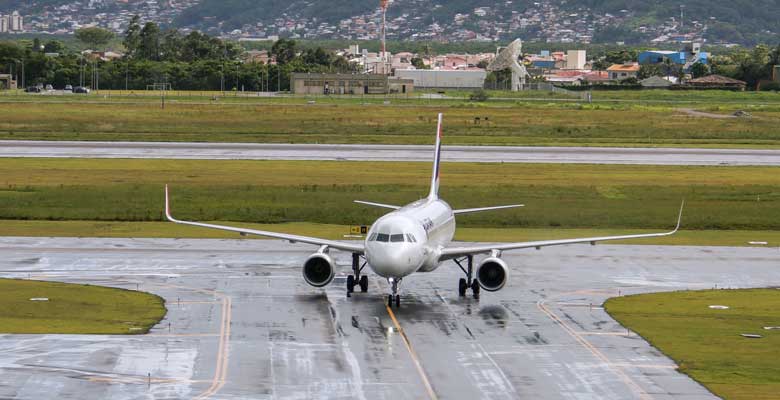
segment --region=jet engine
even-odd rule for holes
[[[334,277],[335,271],[335,264],[328,254],[318,252],[318,253],[313,254],[304,262],[302,273],[306,282],[312,286],[317,287],[323,287],[330,283]]]
[[[499,258],[495,257],[491,257],[482,261],[477,268],[476,273],[476,277],[480,287],[487,291],[494,292],[503,288],[507,282],[508,276],[508,268],[505,262]]]

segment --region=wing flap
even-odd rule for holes
[[[354,204],[355,203],[372,206],[382,208],[392,209],[396,210],[401,208],[401,206],[392,205],[380,203],[371,202],[358,200],[354,200]]]

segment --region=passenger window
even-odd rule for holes
[[[392,236],[391,234],[390,241],[393,242],[404,242],[404,235],[402,234],[393,234]]]
[[[389,236],[388,234],[378,233],[377,236],[376,240],[380,242],[388,242],[389,240]]]

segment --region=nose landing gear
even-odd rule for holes
[[[473,256],[469,255],[463,259],[452,259],[460,268],[467,277],[459,279],[458,292],[460,297],[465,297],[469,287],[472,291],[474,299],[479,299],[480,291],[479,283],[473,277]],[[465,269],[462,262],[467,261],[467,266]]]
[[[394,302],[396,307],[396,308],[400,307],[400,296],[401,295],[397,294],[398,290],[398,284],[400,283],[401,279],[392,278],[388,278],[388,282],[391,286],[392,294],[388,295],[388,307],[392,308]]]
[[[347,297],[351,297],[351,293],[353,293],[356,285],[360,287],[361,292],[365,293],[368,289],[368,277],[365,275],[361,275],[363,269],[366,265],[365,261],[361,266],[360,261],[361,254],[353,253],[352,258],[352,263],[353,275],[349,275],[347,278]]]

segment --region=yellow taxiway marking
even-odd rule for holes
[[[621,369],[617,365],[613,363],[599,350],[570,327],[565,321],[560,318],[552,311],[546,307],[544,300],[538,300],[537,305],[538,309],[548,316],[552,320],[560,325],[568,334],[598,358],[602,360],[609,368],[613,370],[623,382],[634,390],[638,394],[640,398],[650,400],[651,396],[645,391]]]
[[[398,322],[391,308],[387,305],[385,305],[387,311],[396,329],[399,333],[410,355],[418,373],[422,380],[427,392],[428,396],[431,400],[436,400],[438,399],[423,369],[418,357],[405,333]]]
[[[215,373],[210,386],[203,392],[193,399],[200,400],[208,398],[217,393],[225,385],[227,375],[229,356],[229,347],[232,306],[232,301],[231,297],[216,290],[203,289],[165,284],[157,284],[157,286],[186,290],[192,291],[216,297],[220,299],[222,316],[220,326],[218,354],[217,352]]]

